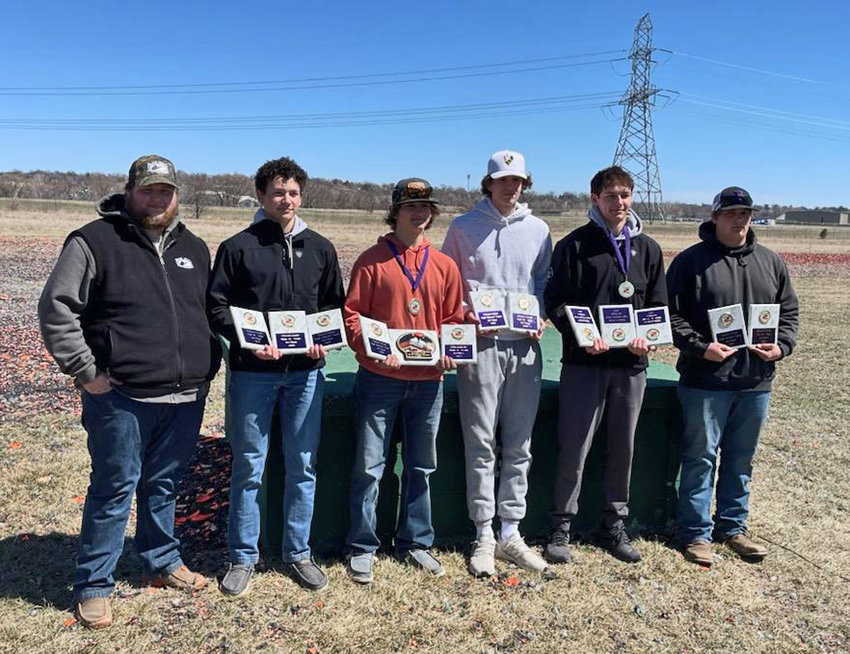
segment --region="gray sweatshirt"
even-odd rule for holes
[[[538,299],[543,313],[543,294],[549,274],[552,252],[552,244],[548,224],[533,215],[525,203],[518,203],[510,215],[504,217],[492,203],[489,197],[485,197],[468,213],[457,217],[451,224],[444,240],[441,250],[457,263],[464,283],[465,301],[469,303],[468,291],[483,289],[500,289],[534,294]],[[521,334],[507,330],[485,335],[511,341],[527,337]]]

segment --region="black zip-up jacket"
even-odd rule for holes
[[[702,241],[684,250],[672,261],[666,276],[670,295],[670,311],[674,342],[681,352],[677,363],[681,385],[707,390],[769,390],[775,373],[775,362],[766,362],[744,347],[722,362],[708,361],[702,357],[712,339],[707,310],[740,302],[747,320],[750,304],[775,303],[780,305],[778,344],[784,356],[789,356],[795,345],[798,326],[798,300],[792,286],[785,263],[780,256],[757,243],[755,232],[750,227],[745,244],[738,248],[728,248],[717,240],[714,222],[700,224],[699,235]]]
[[[258,359],[252,351],[240,348],[229,307],[233,306],[266,312],[289,309],[305,311],[309,314],[322,310],[341,307],[344,301],[344,289],[336,251],[330,241],[309,228],[292,235],[285,235],[277,222],[265,218],[223,242],[218,249],[207,293],[208,313],[212,329],[230,341],[229,362],[231,370],[262,372],[282,372],[308,370],[324,366],[324,359],[315,360],[303,355],[284,355],[278,361]]]
[[[627,279],[635,286],[635,292],[629,300],[619,296],[618,287],[625,279],[619,267],[610,241],[604,229],[591,221],[560,240],[555,247],[552,260],[552,273],[544,293],[547,314],[561,334],[563,350],[562,363],[617,368],[645,369],[649,363],[647,357],[634,355],[625,348],[614,348],[597,355],[590,355],[577,342],[563,308],[564,305],[587,306],[598,320],[598,305],[613,304],[630,304],[636,309],[664,305],[668,302],[661,249],[653,239],[641,233],[630,238],[631,256]],[[622,254],[625,241],[617,241]]]
[[[180,222],[172,232],[173,239],[160,257],[153,245],[136,223],[123,213],[123,196],[117,195],[102,202],[102,219],[94,221],[71,233],[68,238],[82,237],[94,257],[96,271],[88,304],[79,317],[86,343],[94,356],[98,370],[103,370],[122,385],[122,392],[135,397],[152,397],[199,387],[214,377],[220,362],[220,349],[209,328],[205,311],[205,290],[209,275],[210,258],[207,246]]]

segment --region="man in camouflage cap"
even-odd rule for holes
[[[97,629],[111,625],[112,612],[108,597],[114,588],[113,570],[122,551],[134,491],[137,497],[136,547],[151,585],[185,589],[203,589],[207,580],[184,565],[174,533],[176,486],[195,448],[209,384],[217,370],[220,357],[205,316],[205,294],[210,264],[208,247],[181,223],[178,213],[178,190],[174,165],[162,156],[150,155],[137,159],[131,166],[124,192],[101,199],[97,209],[101,217],[70,234],[39,301],[39,322],[45,344],[63,372],[73,377],[82,397],[82,422],[87,432],[92,468],[83,516],[74,587],[76,617],[83,626]]]

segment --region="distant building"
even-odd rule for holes
[[[850,225],[850,212],[842,211],[814,210],[795,210],[786,212],[776,219],[789,223],[799,223],[825,225]]]
[[[255,207],[259,206],[259,202],[253,196],[244,195],[239,197],[237,204],[238,207],[246,208],[247,207]]]

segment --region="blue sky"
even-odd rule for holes
[[[653,116],[664,199],[707,203],[722,186],[741,185],[751,191],[757,204],[849,205],[850,89],[846,27],[850,22],[850,3],[843,0],[820,2],[573,2],[320,2],[249,4],[246,9],[233,2],[90,2],[5,3],[0,15],[0,169],[124,172],[135,156],[156,151],[190,172],[252,174],[265,159],[291,155],[313,176],[385,183],[416,174],[438,185],[477,186],[491,152],[506,147],[524,152],[538,191],[586,191],[591,174],[612,162],[620,130],[622,108],[602,106],[617,100],[629,84],[627,53],[638,18],[650,11],[656,46],[673,52],[657,52],[653,84],[677,94],[672,102],[661,101]]]

